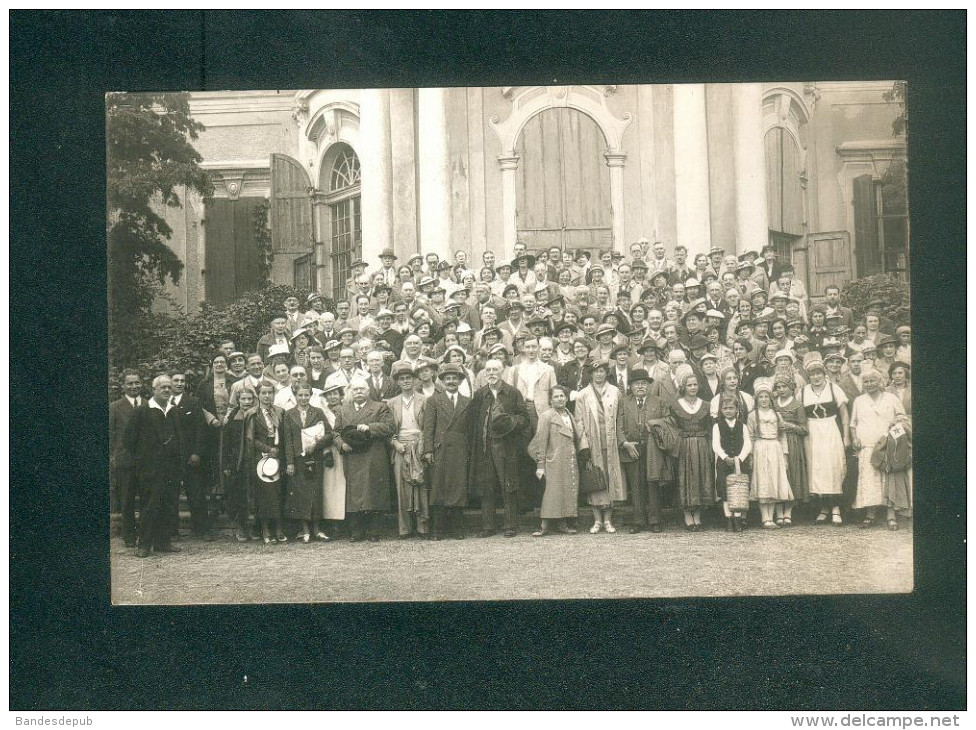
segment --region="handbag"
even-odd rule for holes
[[[586,495],[608,490],[608,484],[606,476],[592,461],[587,461],[586,466],[580,469],[579,494]]]
[[[580,457],[579,441],[575,425],[575,419],[571,416],[571,421],[573,433],[574,447],[577,453],[577,461],[580,476],[579,481],[579,493],[581,496],[599,492],[604,490],[608,490],[608,483],[605,474],[593,463],[592,459],[586,459],[584,464]]]

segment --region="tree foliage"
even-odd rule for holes
[[[212,195],[213,187],[206,173],[199,165],[202,159],[191,143],[205,127],[190,117],[188,93],[122,93],[107,94],[107,177],[110,361],[117,362],[116,352],[129,350],[133,339],[146,336],[145,330],[150,325],[152,302],[167,278],[178,283],[184,265],[166,243],[173,233],[161,214],[162,206],[177,208],[183,204],[179,194],[182,187],[195,190],[206,199]]]
[[[215,307],[204,304],[200,313],[192,317],[176,317],[161,315],[151,317],[152,332],[147,334],[147,339],[126,352],[123,357],[110,371],[110,396],[118,391],[119,375],[122,368],[129,367],[139,370],[146,384],[159,373],[178,369],[190,372],[193,385],[210,365],[210,358],[223,339],[231,339],[242,352],[254,352],[258,339],[269,331],[269,323],[272,315],[284,311],[283,302],[288,296],[297,296],[302,303],[310,292],[288,285],[272,285],[244,294],[232,303],[222,307]]]
[[[842,289],[841,294],[842,305],[852,308],[855,321],[861,320],[869,308],[869,304],[876,299],[886,302],[881,312],[897,325],[910,324],[910,292],[908,283],[894,274],[879,274],[848,282]]]
[[[900,108],[899,115],[892,121],[892,132],[893,136],[898,136],[907,135],[908,129],[908,117],[906,101],[907,91],[907,84],[903,81],[897,81],[893,83],[892,88],[883,94],[884,100],[890,103],[897,103]]]

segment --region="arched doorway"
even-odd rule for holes
[[[610,176],[606,155],[608,144],[603,132],[592,118],[576,109],[568,107],[544,109],[525,123],[514,149],[519,161],[515,176],[516,210],[516,230],[518,239],[526,242],[530,248],[597,249],[609,247],[612,241],[612,222]]]

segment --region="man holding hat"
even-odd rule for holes
[[[368,400],[369,386],[363,376],[354,376],[349,385],[351,400],[341,405],[336,416],[335,442],[342,454],[347,498],[346,508],[350,529],[350,540],[354,542],[367,538],[374,543],[380,539],[381,514],[391,509],[391,491],[390,468],[387,444],[396,431],[392,413],[387,403]]]
[[[622,398],[617,414],[616,428],[621,467],[627,488],[627,493],[633,495],[634,509],[634,522],[630,529],[632,535],[650,527],[652,532],[661,532],[662,514],[660,494],[661,484],[671,480],[670,464],[666,455],[658,446],[650,430],[655,426],[662,427],[670,414],[670,410],[663,400],[649,392],[649,386],[652,380],[646,370],[639,369],[632,371],[630,392]]]
[[[529,417],[523,397],[518,390],[501,379],[504,364],[499,360],[491,357],[485,364],[484,373],[486,384],[473,395],[471,405],[472,417],[470,428],[470,482],[474,493],[481,497],[482,529],[480,538],[495,535],[495,506],[500,495],[504,505],[504,528],[506,537],[514,537],[517,533],[518,497],[521,475],[520,467],[529,435]]]
[[[459,394],[458,388],[465,375],[461,366],[455,363],[445,363],[440,368],[439,377],[445,388],[445,392],[436,392],[427,401],[425,406],[423,432],[423,460],[430,468],[430,504],[434,512],[433,539],[438,540],[450,529],[458,540],[464,537],[463,509],[467,504],[471,422],[471,399]]]
[[[401,393],[386,400],[392,414],[396,432],[390,441],[393,451],[393,469],[398,498],[398,526],[400,539],[405,539],[417,534],[424,536],[429,534],[429,494],[425,480],[424,465],[421,459],[424,452],[423,437],[426,397],[421,393],[415,392],[415,371],[408,362],[400,361],[393,364],[391,378]]]

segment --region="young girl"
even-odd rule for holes
[[[678,396],[677,405],[673,408],[677,430],[677,484],[680,503],[684,511],[685,527],[690,532],[702,531],[701,509],[718,501],[714,480],[714,462],[709,435],[711,420],[708,404],[698,397],[699,382],[691,367],[685,363],[677,368]]]
[[[751,499],[759,501],[764,529],[793,525],[791,519],[793,496],[787,476],[785,452],[786,446],[782,421],[772,405],[772,379],[762,378],[755,382],[756,409],[748,417],[749,431],[753,439],[753,469],[750,494]]]
[[[723,510],[728,522],[728,529],[733,532],[738,532],[745,528],[746,512],[738,509],[732,510],[728,504],[727,487],[726,481],[728,476],[736,473],[736,462],[739,467],[739,473],[748,474],[750,470],[747,460],[752,450],[752,442],[749,431],[744,422],[739,416],[738,399],[732,394],[721,394],[720,399],[720,415],[712,429],[712,449],[715,455],[716,469],[716,484],[718,493],[723,502]]]

